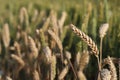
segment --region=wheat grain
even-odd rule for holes
[[[95,43],[94,44],[94,40],[93,42],[92,39],[80,30],[76,28],[72,23],[70,26],[74,33],[77,35],[84,41],[88,44],[89,47],[90,45],[90,49],[91,48],[93,53],[94,53],[97,58],[99,53],[99,52],[97,47]]]

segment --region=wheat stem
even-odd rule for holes
[[[100,43],[100,64],[99,62],[100,67],[100,71],[101,71],[102,61],[102,46],[103,38],[101,36]]]

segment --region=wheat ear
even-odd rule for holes
[[[28,53],[28,55],[29,59],[33,59],[33,60],[37,58],[38,56],[38,50],[34,41],[32,37],[29,36],[28,39],[28,47],[30,51],[30,53]]]
[[[59,76],[58,75],[58,80],[60,80],[64,79],[64,78],[68,72],[69,68],[69,66],[67,64],[61,72]]]
[[[100,71],[101,77],[101,79],[104,80],[110,80],[111,78],[110,71],[107,69],[103,69]]]
[[[79,70],[83,71],[86,66],[89,62],[89,57],[90,59],[89,54],[89,52],[87,51],[83,51],[83,52],[80,58],[79,66]]]
[[[53,55],[51,57],[51,68],[50,66],[51,70],[50,69],[51,73],[50,76],[51,74],[51,80],[54,80],[56,75],[56,57],[57,56]]]
[[[70,26],[74,33],[79,36],[82,40],[86,42],[88,46],[92,49],[92,51],[97,58],[99,53],[99,52],[97,47],[93,40],[88,36],[80,30],[76,28],[77,27],[72,24],[70,24]]]
[[[39,74],[37,70],[35,70],[32,72],[33,78],[33,80],[40,80],[40,78]]]
[[[2,36],[3,42],[6,49],[9,45],[10,39],[10,34],[9,27],[8,23],[6,23],[3,25]]]
[[[117,80],[117,74],[115,66],[112,61],[110,57],[108,55],[108,62],[111,74],[111,79],[109,80]]]
[[[87,80],[83,72],[82,71],[78,71],[77,76],[78,74],[78,80]]]

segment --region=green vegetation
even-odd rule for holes
[[[99,51],[101,46],[100,42],[99,29],[102,24],[106,23],[110,24],[107,32],[103,40],[102,41],[102,59],[104,59],[108,57],[108,56],[112,57],[114,63],[114,59],[116,60],[120,59],[120,5],[120,1],[118,0],[30,0],[0,0],[1,5],[0,6],[0,65],[4,66],[0,66],[0,70],[7,71],[6,74],[11,77],[17,80],[18,79],[18,75],[15,78],[15,73],[21,75],[19,72],[23,71],[27,68],[29,68],[34,71],[37,72],[38,68],[39,66],[42,69],[46,68],[46,72],[44,72],[44,70],[38,72],[41,75],[43,71],[43,76],[39,75],[40,79],[44,79],[44,77],[49,78],[48,75],[50,71],[48,67],[51,66],[49,62],[48,55],[42,53],[46,53],[50,55],[52,54],[51,58],[52,57],[56,60],[55,56],[59,56],[60,55],[56,53],[60,53],[61,60],[55,61],[53,61],[53,59],[51,64],[56,64],[56,66],[52,65],[53,67],[57,67],[58,69],[58,75],[54,68],[50,69],[53,70],[54,78],[49,80],[55,79],[59,79],[57,77],[64,67],[66,67],[68,71],[68,75],[64,78],[67,80],[69,79],[72,80],[76,78],[76,70],[73,69],[77,67],[74,64],[74,63],[76,59],[76,56],[79,52],[81,56],[84,50],[85,51],[91,51],[91,50],[86,43],[85,43],[78,37],[73,33],[69,27],[69,24],[74,24],[79,29],[90,37],[92,38],[92,39],[96,44]],[[91,57],[88,65],[83,71],[87,79],[90,80],[95,80],[97,77],[98,66],[95,56],[91,55],[90,57]],[[22,69],[21,66],[18,72],[18,73],[13,71],[11,74],[7,74],[10,70],[8,66],[9,60],[11,60],[10,55],[11,55],[13,59],[17,60],[18,58],[14,57],[16,56],[10,54],[15,54],[16,52],[18,57],[19,56],[22,61],[22,62],[17,61],[21,65],[22,63]],[[21,47],[20,51],[21,52],[17,51],[15,44],[17,41],[19,45],[19,47]],[[66,57],[67,51],[69,51],[71,55],[71,58]],[[5,33],[6,29],[7,28],[3,29],[5,25],[9,26],[9,30]],[[64,64],[61,62],[65,59],[66,60],[67,58],[68,62],[69,63]],[[28,76],[19,80],[23,80],[30,76],[31,75],[26,75]],[[6,34],[9,34],[7,38],[4,38],[3,35],[6,36]],[[35,54],[30,55],[26,54],[30,52]],[[115,62],[115,66],[117,67],[118,66],[117,62]],[[38,67],[38,65],[39,61],[41,61],[41,62]],[[14,64],[10,62],[10,66],[11,68],[11,64],[13,65]],[[47,59],[43,59],[46,55]],[[70,67],[66,64],[70,63]],[[35,58],[31,60],[32,56]],[[117,72],[118,74],[118,68],[116,68]],[[35,50],[31,49],[31,44],[33,49]],[[35,64],[32,67],[31,64]],[[63,23],[62,20],[62,15],[63,17]],[[42,63],[44,65],[41,67]],[[59,26],[59,28],[57,27],[55,26]],[[35,46],[37,47],[33,47],[33,45]],[[7,41],[5,40],[8,39]]]

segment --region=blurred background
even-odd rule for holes
[[[108,55],[116,58],[120,58],[120,0],[0,0],[0,32],[2,32],[3,25],[4,23],[8,23],[9,25],[11,41],[10,40],[10,45],[14,45],[13,44],[16,39],[16,27],[20,22],[19,18],[20,10],[23,6],[24,7],[27,9],[28,17],[29,19],[28,20],[31,30],[29,34],[29,35],[34,36],[35,34],[35,29],[39,27],[43,24],[43,22],[50,14],[50,13],[52,10],[56,12],[57,13],[57,17],[59,20],[60,16],[61,18],[62,12],[66,12],[67,16],[64,23],[64,26],[71,24],[71,23],[75,25],[84,32],[91,37],[96,44],[97,44],[99,50],[100,41],[99,34],[99,27],[104,23],[109,23],[109,28],[107,33],[103,40],[103,58],[106,58]],[[69,30],[68,29],[68,33],[63,34],[64,38],[61,38],[62,46],[63,44],[63,49],[72,52],[70,53],[75,53],[83,51],[87,47],[85,43],[83,42]],[[89,80],[94,80],[94,77],[96,73],[97,67],[94,66],[98,65],[93,61],[96,60],[94,56],[90,56],[92,57],[90,62],[87,68],[84,72]],[[34,15],[35,14],[40,14],[40,12],[43,12],[44,13],[43,17],[38,16],[37,18],[40,19],[36,22],[32,22],[32,18]],[[0,53],[4,53],[5,51],[5,49],[3,49],[2,37],[0,37],[0,41],[2,45],[2,49]],[[73,59],[70,61],[74,61],[74,57]],[[74,56],[74,54],[71,55]],[[30,26],[35,26],[33,27]],[[3,55],[0,56],[2,57]],[[82,45],[82,49],[81,47]]]

